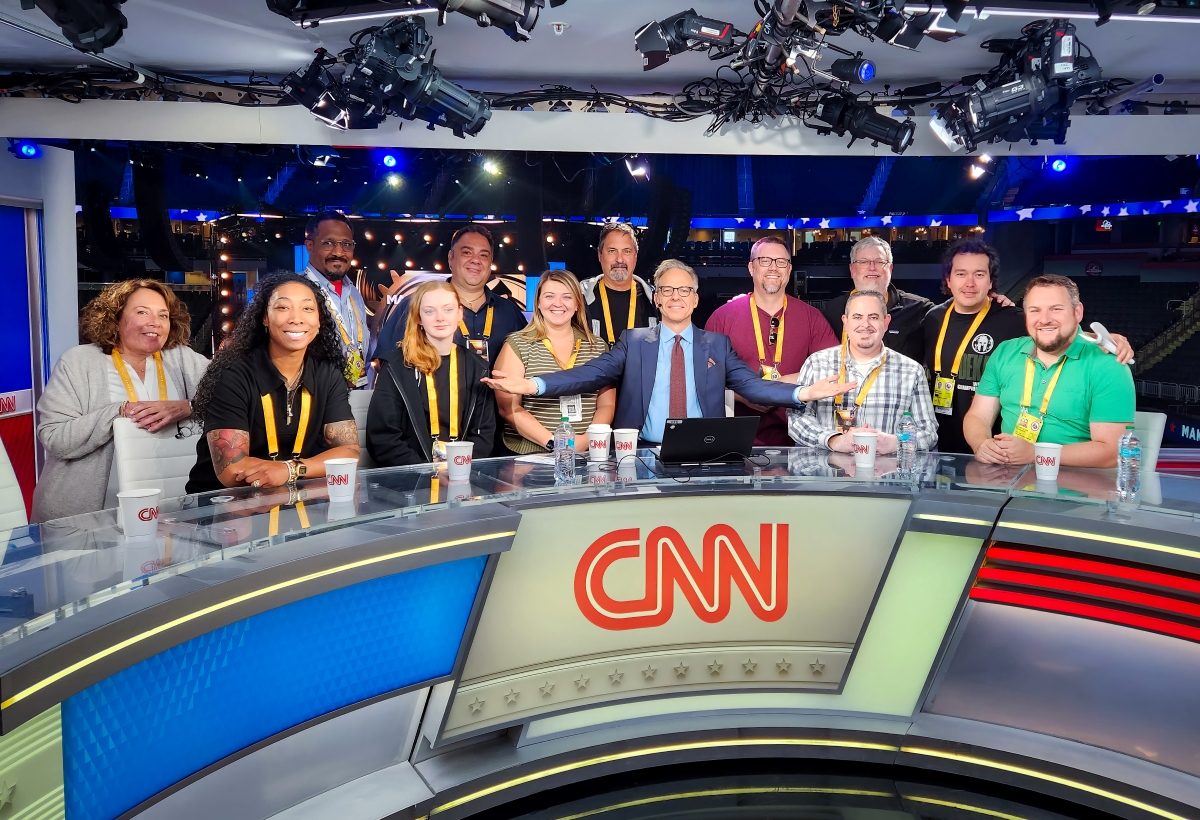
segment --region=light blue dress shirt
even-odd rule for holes
[[[646,417],[641,432],[642,439],[651,442],[661,442],[670,409],[670,391],[671,361],[676,335],[665,326],[660,326],[658,356],[654,384]],[[693,363],[693,326],[689,325],[680,335],[684,354],[687,404],[687,414],[689,418],[700,418],[704,415],[695,389]]]

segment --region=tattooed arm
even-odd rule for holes
[[[226,487],[241,486],[250,483],[247,474],[252,472],[263,486],[278,486],[287,482],[287,469],[285,465],[267,460],[249,457],[249,435],[247,431],[235,429],[219,429],[208,432],[207,439],[210,453],[218,480]]]

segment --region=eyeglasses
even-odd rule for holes
[[[676,294],[683,298],[687,298],[696,293],[696,288],[689,286],[674,287],[670,286],[661,286],[657,288],[657,292],[661,294],[666,298],[670,298]]]
[[[882,269],[890,263],[885,260],[867,260],[859,259],[851,261],[851,265],[855,265],[861,268],[876,269]]]
[[[344,251],[350,252],[354,249],[356,245],[355,241],[349,240],[338,241],[336,240],[322,240],[320,245],[324,250],[329,251],[339,248]]]
[[[772,317],[770,320],[770,325],[769,344],[774,345],[777,343],[778,330],[780,325],[780,317]]]
[[[792,261],[788,258],[773,258],[772,257],[755,257],[752,261],[756,263],[759,267],[766,268],[774,267],[783,269],[789,267]]]

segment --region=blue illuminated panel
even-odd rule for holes
[[[253,616],[181,644],[122,671],[66,700],[62,708],[66,815],[69,820],[110,820],[208,765],[299,723],[374,696],[451,674],[487,558],[482,556],[418,569],[335,590]]]

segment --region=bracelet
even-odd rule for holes
[[[289,487],[294,487],[298,478],[296,461],[290,461],[285,462],[289,473],[289,478],[287,483]]]

